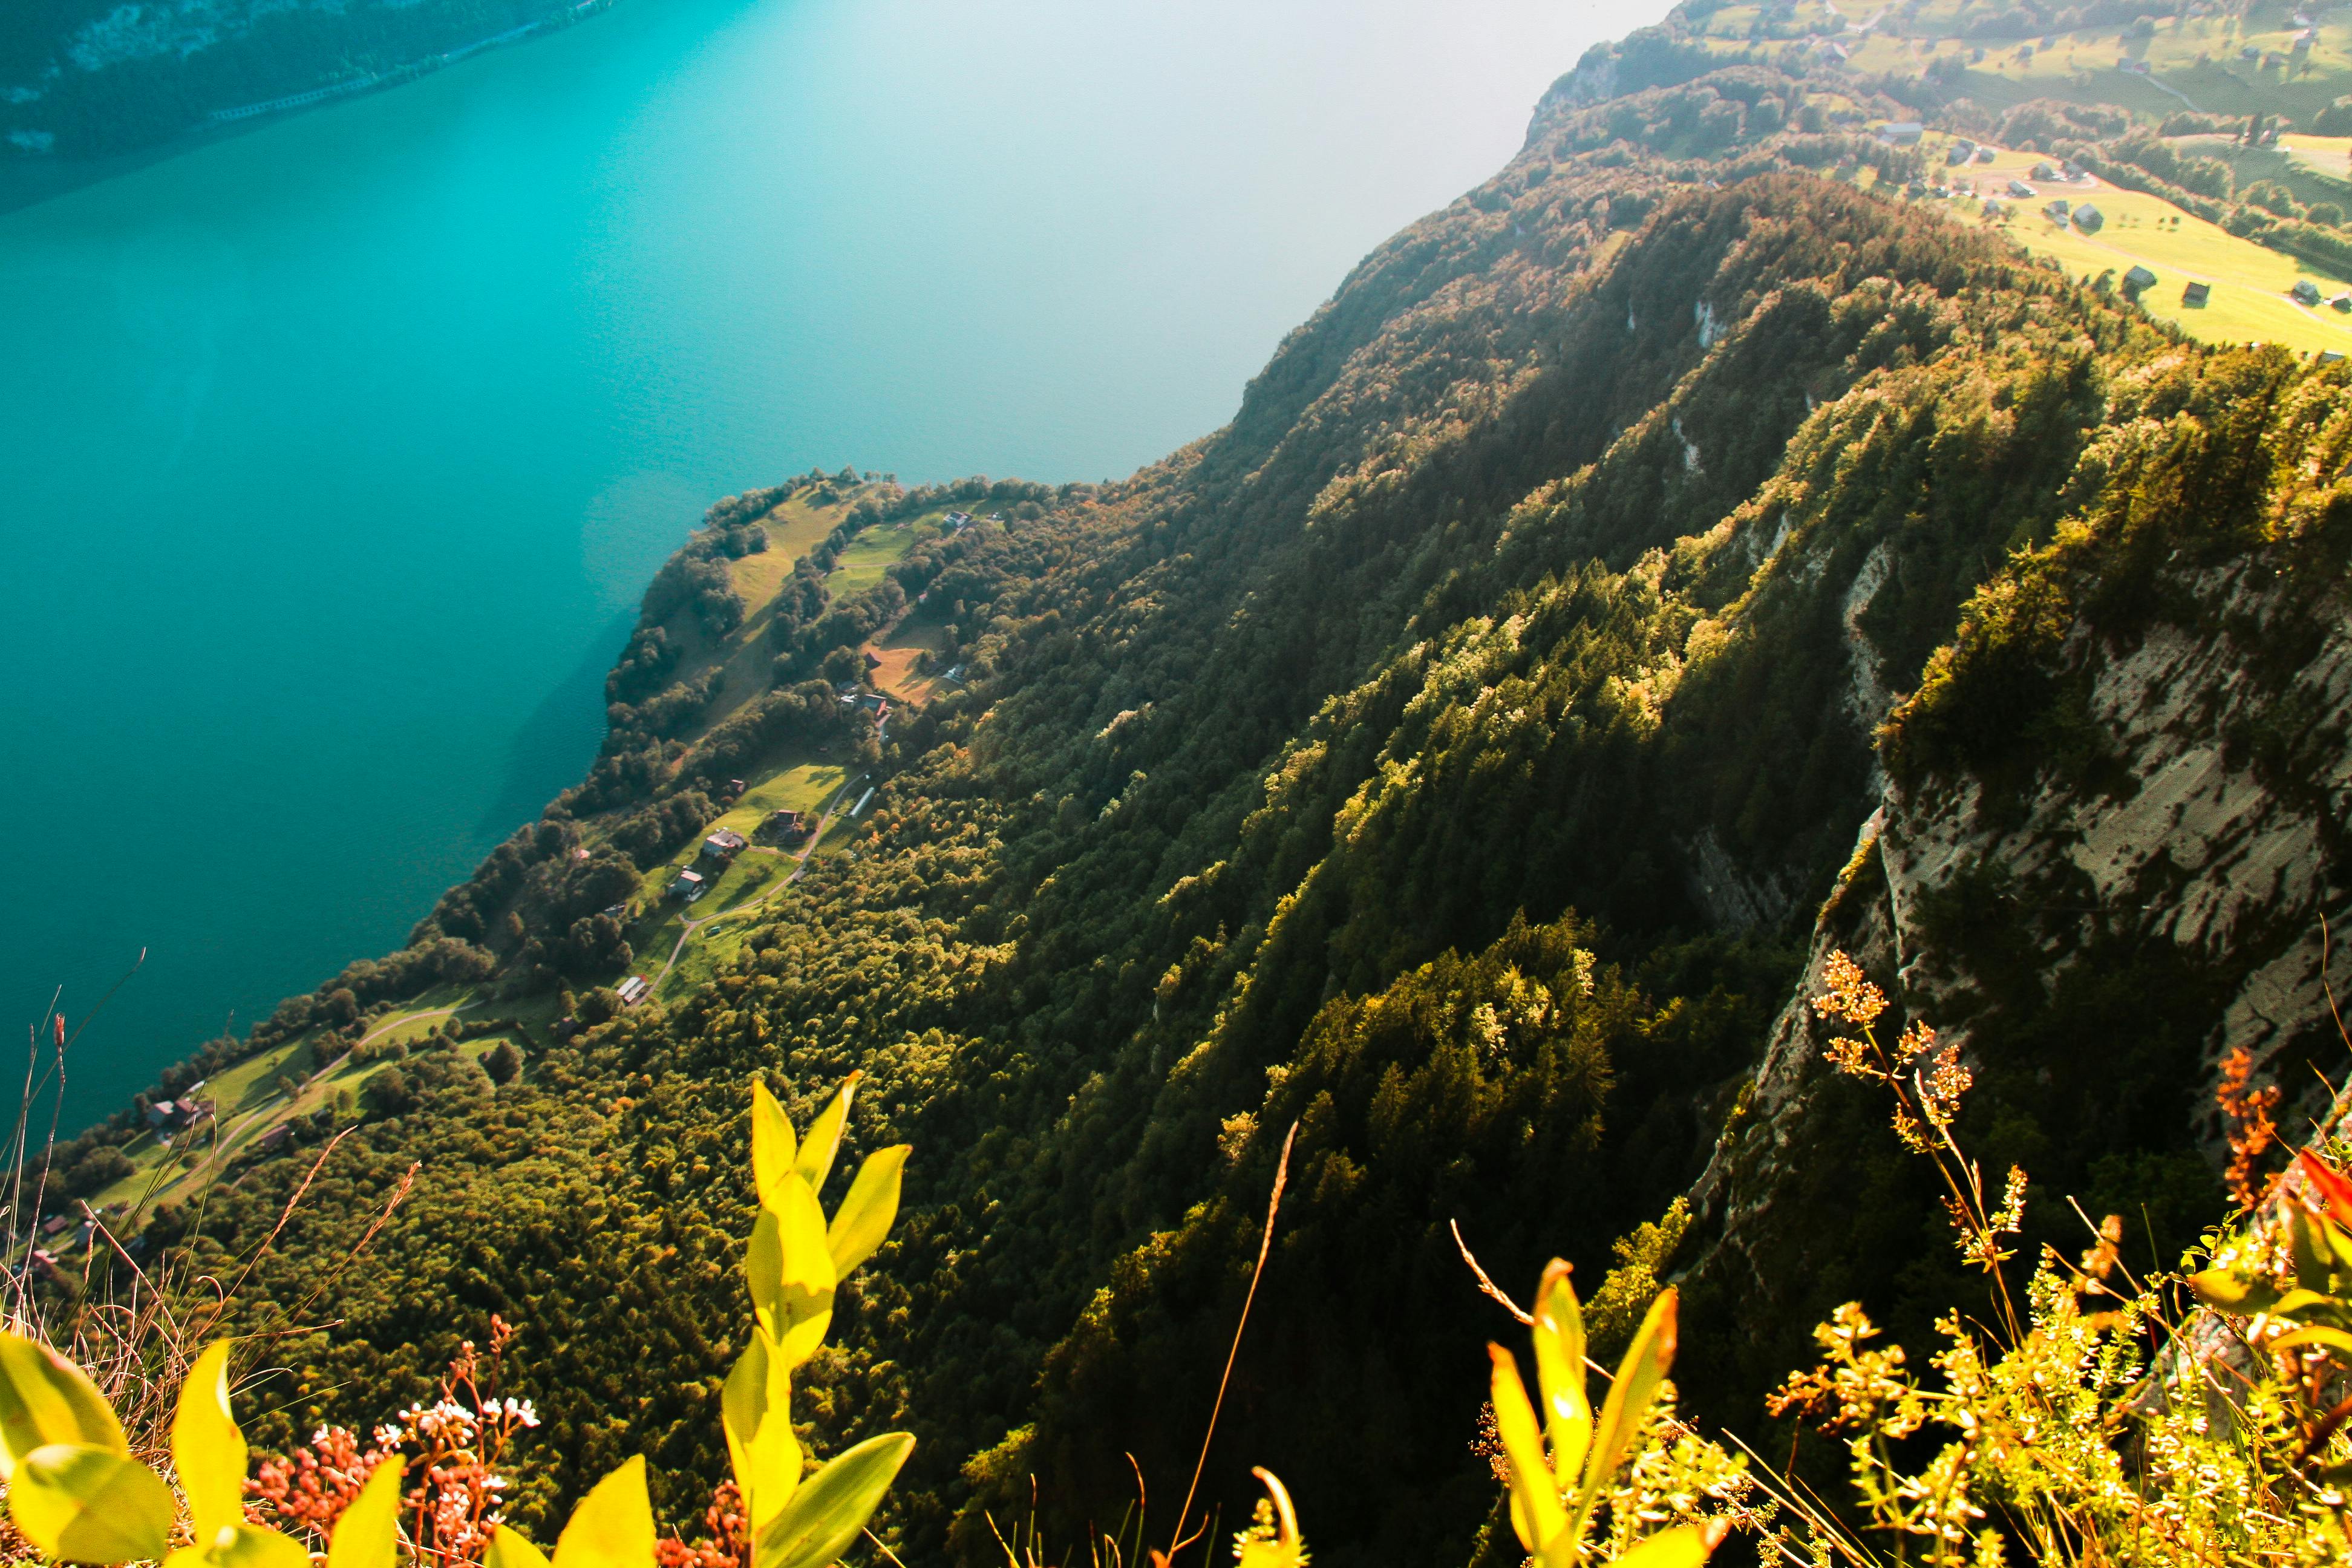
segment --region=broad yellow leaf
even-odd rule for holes
[[[777,1250],[772,1333],[786,1366],[798,1366],[820,1346],[829,1325],[835,1283],[823,1214],[811,1185],[796,1175],[784,1181],[779,1209],[762,1212],[761,1225],[767,1224],[772,1212],[775,1226],[772,1239]],[[755,1226],[754,1247],[761,1239]]]
[[[1615,1561],[1615,1568],[1700,1568],[1727,1531],[1721,1521],[1704,1524],[1685,1524],[1648,1537]]]
[[[1575,1485],[1591,1440],[1593,1418],[1586,1390],[1586,1336],[1567,1263],[1556,1258],[1547,1268],[1539,1284],[1534,1313],[1533,1340],[1554,1477],[1560,1491]]]
[[[204,1351],[189,1372],[180,1394],[172,1436],[173,1460],[191,1516],[194,1539],[199,1545],[212,1541],[221,1530],[244,1524],[243,1497],[248,1450],[230,1411],[226,1368],[229,1345],[218,1341]]]
[[[209,1542],[177,1549],[164,1560],[163,1568],[310,1568],[310,1554],[298,1542],[276,1531],[251,1525],[225,1526]]]
[[[146,1466],[106,1447],[80,1443],[54,1443],[35,1447],[20,1458],[9,1486],[9,1511],[20,1531],[51,1558],[106,1564],[160,1557],[166,1547],[177,1509],[170,1490]]]
[[[495,1529],[486,1553],[484,1568],[551,1568],[547,1559],[533,1543],[509,1526],[499,1524]]]
[[[77,1365],[42,1343],[15,1333],[0,1332],[0,1481],[9,1479],[21,1457],[50,1444],[77,1444],[127,1457],[130,1451],[121,1425],[102,1394]]]
[[[2272,1342],[2269,1348],[2276,1352],[2314,1347],[2321,1348],[2352,1358],[2352,1334],[2341,1329],[2322,1325],[2312,1325],[2300,1328]]]
[[[740,1489],[748,1496],[751,1489],[748,1445],[759,1428],[767,1408],[769,1352],[766,1334],[755,1327],[749,1343],[723,1384],[721,1405],[722,1431],[728,1445],[730,1463]]]
[[[1530,1553],[1538,1552],[1562,1531],[1568,1521],[1554,1478],[1545,1461],[1540,1430],[1513,1356],[1500,1346],[1490,1344],[1492,1405],[1508,1469],[1512,1523],[1523,1547]]]
[[[789,1413],[789,1368],[763,1334],[755,1330],[751,1343],[729,1377],[722,1399],[722,1424],[739,1488],[755,1531],[783,1507],[799,1485],[803,1454],[793,1431]]]
[[[871,1438],[835,1458],[802,1484],[785,1509],[755,1539],[755,1568],[829,1568],[856,1539],[915,1445],[912,1436],[894,1433]]]
[[[755,1079],[752,1084],[751,1152],[756,1188],[762,1207],[775,1207],[783,1178],[791,1173],[797,1154],[796,1140],[787,1115],[763,1083]]]
[[[652,1568],[656,1536],[643,1457],[635,1456],[600,1480],[576,1507],[558,1540],[552,1558],[553,1568]]]
[[[909,1145],[895,1145],[867,1155],[827,1227],[827,1244],[836,1281],[845,1279],[874,1253],[887,1237],[895,1219],[900,1199],[903,1168],[910,1152]]]
[[[784,1259],[782,1222],[778,1208],[764,1205],[757,1216],[747,1247],[744,1265],[747,1286],[759,1329],[773,1337],[782,1332]],[[784,1180],[787,1184],[794,1179],[787,1175]]]
[[[398,1517],[401,1508],[404,1462],[398,1456],[378,1463],[357,1496],[336,1521],[331,1542],[326,1568],[395,1568],[398,1547]]]
[[[2279,1294],[2266,1280],[2247,1277],[2225,1268],[2211,1268],[2189,1276],[2186,1282],[2201,1301],[2219,1310],[2246,1314],[2267,1310]]]
[[[861,1073],[852,1071],[826,1108],[810,1125],[800,1147],[793,1169],[814,1192],[821,1192],[844,1133],[854,1089]]]
[[[1614,1379],[1597,1421],[1577,1510],[1579,1518],[1586,1516],[1636,1440],[1675,1352],[1677,1334],[1677,1292],[1671,1287],[1662,1291],[1652,1304]]]

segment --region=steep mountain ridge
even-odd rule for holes
[[[373,1109],[277,1224],[310,1161],[257,1160],[233,1186],[157,1217],[150,1243],[213,1272],[269,1234],[237,1310],[287,1367],[266,1431],[371,1419],[489,1310],[523,1325],[516,1384],[549,1419],[519,1513],[537,1521],[629,1451],[648,1454],[666,1517],[689,1521],[724,1467],[714,1414],[743,1202],[743,1076],[764,1073],[801,1116],[847,1071],[865,1073],[854,1138],[916,1144],[900,1233],[837,1303],[835,1340],[799,1387],[820,1449],[892,1426],[921,1439],[886,1531],[901,1548],[992,1559],[992,1524],[1027,1518],[1067,1542],[1190,1471],[1287,1129],[1298,1126],[1278,1234],[1212,1456],[1211,1496],[1240,1502],[1249,1461],[1288,1479],[1322,1551],[1377,1564],[1469,1555],[1496,1492],[1472,1441],[1495,1313],[1460,1266],[1449,1221],[1507,1285],[1561,1253],[1597,1280],[1618,1239],[1696,1185],[1683,1391],[1712,1417],[1753,1427],[1759,1390],[1795,1361],[1821,1302],[1864,1296],[1896,1324],[1951,1298],[1933,1199],[1871,1108],[1818,1071],[1806,977],[1831,944],[1848,945],[1981,1059],[1970,1139],[2053,1191],[2144,1216],[2159,1255],[2219,1210],[2197,1113],[2216,1046],[2260,1044],[2278,1071],[2323,1043],[2304,953],[2332,876],[2342,763],[2346,367],[2194,347],[1981,232],[1807,171],[1871,143],[1796,131],[1808,84],[1752,62],[1580,103],[1548,99],[1526,149],[1491,182],[1381,247],[1276,354],[1230,426],[1112,488],[965,485],[903,497],[845,473],[721,504],[663,582],[614,685],[614,735],[596,770],[420,925],[415,953],[477,953],[517,998],[550,992],[589,876],[653,873],[709,819],[709,789],[823,736],[876,764],[874,805],[688,984],[540,1045],[522,1079],[495,1086],[463,1057],[422,1051],[408,1104]],[[730,542],[790,506],[848,508],[839,538],[957,499],[1011,515],[922,545],[869,597],[831,604],[824,571],[787,573],[772,607],[730,598]],[[876,626],[919,602],[971,680],[880,727],[844,715],[830,685]],[[697,682],[773,648],[772,687],[719,714]],[[2032,909],[2097,905],[2125,886],[2159,910],[2136,925]],[[289,1141],[315,1148],[344,1120],[321,1112]],[[2223,780],[2229,810],[2169,811]],[[2188,918],[2229,893],[2231,921]]]

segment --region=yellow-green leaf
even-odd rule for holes
[[[635,1455],[598,1482],[576,1507],[558,1540],[552,1558],[553,1568],[652,1568],[656,1536],[643,1457]]]
[[[845,1279],[878,1248],[893,1224],[900,1200],[903,1167],[911,1150],[909,1145],[895,1145],[867,1155],[827,1227],[827,1244],[836,1281]]]
[[[486,1553],[484,1568],[551,1568],[547,1559],[533,1543],[509,1526],[499,1524],[495,1528]]]
[[[398,1545],[398,1521],[404,1462],[396,1457],[379,1462],[360,1492],[337,1521],[331,1539],[327,1568],[395,1568]]]
[[[1646,1538],[1615,1561],[1615,1568],[1700,1568],[1727,1531],[1720,1521],[1705,1524],[1685,1524]]]
[[[803,1455],[793,1433],[789,1415],[790,1369],[764,1335],[755,1329],[751,1342],[730,1375],[722,1397],[722,1423],[737,1482],[755,1531],[784,1506],[799,1485]]]
[[[771,1330],[786,1366],[796,1366],[806,1361],[821,1344],[829,1325],[835,1283],[823,1213],[810,1184],[795,1175],[783,1183],[781,1205],[775,1211],[778,1265],[777,1293],[772,1310],[775,1324]]]
[[[848,1075],[825,1110],[811,1123],[802,1142],[793,1168],[814,1192],[820,1192],[830,1170],[844,1132],[855,1086],[862,1074],[854,1071]]]
[[[782,1221],[777,1207],[762,1205],[747,1245],[744,1268],[749,1292],[759,1328],[772,1336],[782,1334],[784,1260]],[[793,1180],[789,1173],[778,1186],[780,1201],[783,1184]]]
[[[211,1542],[221,1530],[244,1524],[243,1497],[248,1448],[230,1412],[226,1367],[229,1345],[218,1341],[204,1351],[189,1372],[180,1394],[172,1436],[173,1458],[189,1509],[195,1542]]]
[[[50,1558],[109,1564],[162,1556],[177,1510],[169,1488],[144,1465],[103,1447],[79,1443],[54,1443],[35,1447],[19,1458],[9,1489],[8,1506],[18,1529]]]
[[[1544,1457],[1540,1429],[1513,1356],[1500,1346],[1490,1344],[1492,1405],[1509,1474],[1510,1512],[1514,1529],[1526,1551],[1537,1553],[1559,1534],[1568,1521],[1558,1489]]]
[[[1551,1465],[1559,1489],[1565,1491],[1575,1484],[1591,1440],[1593,1418],[1586,1390],[1586,1336],[1567,1263],[1555,1258],[1546,1268],[1539,1285],[1532,1322],[1536,1360],[1552,1457]]]
[[[755,1568],[828,1568],[856,1541],[915,1445],[911,1435],[894,1433],[873,1437],[835,1458],[802,1484],[786,1508],[755,1539]]]
[[[748,1497],[751,1489],[749,1445],[760,1427],[767,1408],[769,1351],[767,1335],[755,1326],[749,1344],[731,1370],[723,1386],[721,1405],[722,1432],[728,1445],[731,1467],[740,1489]]]
[[[42,1343],[15,1333],[0,1332],[0,1481],[10,1478],[20,1457],[50,1444],[77,1444],[127,1457],[129,1449],[121,1426],[103,1396],[77,1365]]]
[[[2267,1281],[2224,1268],[2210,1268],[2188,1277],[2187,1283],[2203,1303],[2223,1310],[2247,1314],[2266,1310],[2279,1294]]]
[[[2312,1325],[2300,1328],[2272,1342],[2269,1348],[2276,1352],[2314,1347],[2321,1348],[2352,1358],[2352,1333],[2337,1328],[2321,1325]]]
[[[1634,1444],[1675,1352],[1677,1331],[1677,1292],[1671,1287],[1662,1291],[1650,1308],[1615,1377],[1597,1421],[1577,1510],[1580,1519],[1587,1514]]]
[[[177,1549],[164,1559],[163,1568],[310,1568],[310,1554],[299,1542],[281,1533],[264,1527],[244,1524],[224,1527],[210,1542]]]
[[[796,1140],[788,1117],[764,1084],[756,1079],[752,1082],[751,1152],[756,1188],[761,1206],[775,1206],[783,1178],[791,1173],[797,1154]]]

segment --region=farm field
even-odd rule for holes
[[[761,521],[770,542],[764,552],[742,557],[728,563],[731,584],[748,606],[759,607],[770,602],[791,572],[793,563],[823,541],[842,518],[839,509],[814,507],[797,493],[771,510]]]
[[[1833,43],[1846,51],[1845,68],[1861,79],[1886,73],[1916,77],[1939,58],[1958,61],[1958,90],[1993,112],[2034,99],[2116,104],[2157,118],[2181,109],[2231,115],[2282,111],[2302,121],[2352,87],[2352,18],[2335,12],[2317,16],[2317,39],[2304,57],[2294,57],[2294,7],[2263,0],[2237,14],[2154,14],[2155,30],[2145,37],[2120,23],[2026,37],[1962,39],[1966,23],[1984,9],[1965,0],[1932,0],[1895,16],[1892,7],[1850,0],[1808,0],[1796,17],[1774,21],[1755,5],[1729,5],[1710,15],[1706,25],[1708,47],[1724,55],[1759,47],[1768,54],[1803,40]]]
[[[845,598],[879,584],[887,568],[902,559],[919,542],[940,535],[940,520],[947,509],[942,509],[870,526],[858,534],[842,553],[828,584],[836,599]]]
[[[819,812],[842,792],[847,770],[836,764],[801,760],[753,780],[737,805],[663,865],[646,874],[637,898],[642,914],[627,933],[635,956],[628,971],[653,982],[668,961],[689,918],[706,923],[772,889],[792,873],[799,851],[756,845],[738,855],[715,879],[710,889],[691,906],[666,897],[664,889],[680,868],[698,865],[708,871],[710,863],[698,861],[700,844],[709,832],[724,826],[749,837],[772,811],[782,809]],[[656,986],[657,994],[667,994],[684,986],[689,959],[709,944],[700,934],[686,949],[677,970]],[[717,935],[714,925],[705,924],[697,931]]]
[[[2030,254],[2050,258],[2074,278],[2092,280],[2111,270],[2117,287],[2132,266],[2143,266],[2158,279],[2139,299],[2142,309],[2199,340],[2212,343],[2273,342],[2304,353],[2328,352],[2352,355],[2352,318],[2327,306],[2300,307],[2286,293],[2298,279],[2309,279],[2326,299],[2352,289],[2352,281],[2230,233],[2158,197],[2120,188],[2094,177],[2076,182],[2034,181],[2032,173],[2039,155],[1998,150],[1994,162],[1950,171],[1962,188],[2000,195],[2012,178],[2024,181],[2038,192],[2034,198],[2010,203],[1998,226]],[[2097,232],[2086,235],[2045,215],[2043,206],[2059,198],[2095,204],[2106,220]],[[1955,222],[1981,223],[1979,201],[1965,194],[1948,204]],[[2205,307],[2185,305],[2182,289],[2190,281],[2206,282],[2211,290]]]
[[[945,683],[938,673],[918,674],[914,667],[921,655],[944,649],[943,623],[938,616],[919,611],[909,613],[866,646],[883,662],[869,672],[868,684],[894,698],[917,704],[929,700]]]
[[[218,1109],[215,1122],[180,1133],[169,1147],[153,1131],[143,1131],[121,1148],[133,1170],[89,1199],[93,1206],[128,1208],[184,1199],[268,1131],[291,1118],[316,1110],[343,1091],[355,1091],[373,1074],[394,1063],[388,1058],[358,1064],[348,1060],[340,1042],[323,1047],[333,1055],[320,1061],[320,1035],[315,1031],[235,1065],[206,1081],[202,1095]],[[440,986],[369,1022],[362,1037],[373,1044],[415,1044],[475,1003],[471,989]],[[478,1058],[508,1037],[528,1051],[532,1042],[513,1031],[462,1043],[460,1048]],[[544,1001],[509,1009],[524,1013],[547,1012]],[[278,1082],[289,1075],[297,1081],[290,1099]]]

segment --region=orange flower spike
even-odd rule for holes
[[[2352,1180],[2334,1170],[2307,1148],[2297,1152],[2296,1163],[2302,1171],[2312,1195],[2310,1206],[2340,1222],[2352,1223]]]

